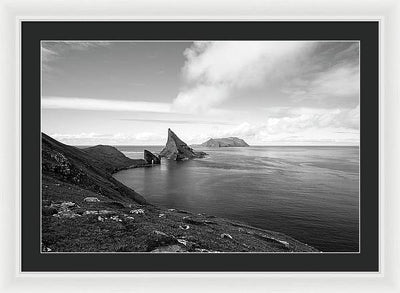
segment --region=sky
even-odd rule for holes
[[[74,145],[162,145],[166,143],[168,127],[172,129],[182,140],[189,144],[201,143],[211,138],[236,136],[243,139],[251,145],[359,145],[359,96],[360,92],[359,53],[359,42],[269,41],[133,42],[43,41],[41,46],[42,64],[42,131],[63,143]]]

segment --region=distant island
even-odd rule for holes
[[[205,142],[201,144],[196,146],[213,148],[224,147],[249,147],[249,145],[242,139],[235,137],[228,137],[226,138],[211,138]]]

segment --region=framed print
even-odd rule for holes
[[[160,271],[335,272],[379,272],[378,112],[379,108],[379,21],[271,21],[215,22],[177,21],[173,22],[107,21],[23,21],[21,25],[22,121],[22,272],[50,271],[55,272],[93,271],[104,272]]]
[[[0,292],[108,292],[113,291],[190,292],[399,292],[399,220],[399,131],[398,108],[400,48],[400,4],[393,0],[369,1],[228,1],[112,1],[5,1],[0,1],[0,33],[2,40],[0,51],[0,131],[2,139],[0,146],[0,227],[1,233]]]

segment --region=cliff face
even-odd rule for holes
[[[196,152],[191,148],[184,142],[170,129],[168,129],[168,139],[165,148],[161,151],[160,156],[172,160],[180,161],[181,160],[196,158],[201,158],[207,155],[206,153],[202,152]]]
[[[226,138],[220,138],[210,139],[199,146],[206,147],[249,147],[249,145],[242,139],[235,137],[230,137]]]
[[[135,166],[138,163],[144,164],[144,160],[133,160],[126,157],[115,148],[107,146],[99,146],[81,149],[63,144],[42,133],[42,172],[44,176],[53,178],[68,183],[76,185],[84,189],[103,195],[108,198],[127,202],[132,201],[143,204],[146,202],[144,198],[112,177],[112,173],[118,170]]]

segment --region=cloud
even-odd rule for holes
[[[283,145],[298,144],[302,145],[321,144],[344,144],[359,145],[359,130],[360,108],[358,104],[356,107],[347,109],[294,108],[271,108],[265,111],[265,120],[261,123],[244,122],[234,125],[215,124],[213,128],[198,124],[186,126],[182,126],[177,130],[177,134],[188,144],[201,143],[210,138],[225,137],[236,136],[245,139],[248,143],[257,145]],[[116,145],[125,145],[129,144],[138,145],[150,145],[148,144],[160,145],[164,144],[166,139],[166,128],[161,128],[161,130],[140,132],[132,134],[120,133],[113,134],[95,133],[63,134],[50,134],[56,139],[68,144],[77,145],[109,144]]]
[[[98,111],[134,112],[140,112],[161,113],[170,114],[191,115],[181,109],[177,109],[173,104],[169,103],[150,102],[142,101],[96,99],[79,97],[68,97],[46,96],[41,97],[41,103],[42,109],[54,109],[75,110]],[[208,113],[202,117],[226,116],[227,114],[240,113],[237,111],[233,111],[221,109],[209,109]],[[202,121],[198,122],[202,124],[209,124],[213,122]],[[191,121],[187,120],[181,123],[188,123]],[[175,121],[175,123],[179,123],[179,121]],[[188,105],[187,109],[189,109]]]
[[[49,67],[49,63],[57,58],[58,54],[57,52],[48,48],[42,46],[41,51],[42,70],[46,71],[44,72],[52,71],[53,69],[50,65]]]
[[[101,41],[42,41],[41,43],[42,51],[43,49],[47,50],[51,50],[60,53],[71,50],[77,50],[82,51],[87,50],[91,48],[97,48],[109,46],[113,42]]]
[[[286,108],[270,109],[266,114],[267,117],[264,123],[254,123],[244,122],[232,128],[226,129],[212,129],[206,134],[202,135],[208,137],[223,137],[236,136],[258,144],[272,143],[277,142],[281,143],[290,142],[337,142],[359,144],[359,128],[360,110],[359,105],[351,109],[330,109],[308,108]],[[280,113],[278,117],[275,113]]]
[[[292,99],[298,102],[300,102],[306,99],[311,99],[317,101],[324,101],[328,98],[332,100],[346,99],[350,100],[355,97],[354,101],[358,99],[360,88],[360,78],[358,65],[350,64],[340,64],[322,72],[314,73],[310,76],[304,76],[293,81],[291,86],[283,89],[282,92],[289,94]]]
[[[134,144],[153,143],[157,143],[162,140],[165,140],[165,136],[162,136],[155,133],[149,132],[140,132],[136,134],[117,133],[113,134],[95,133],[94,132],[88,133],[82,132],[84,133],[72,134],[66,134],[54,133],[50,134],[51,137],[64,143],[72,145],[83,145],[106,144],[115,145]]]
[[[229,97],[229,87],[222,85],[203,85],[201,84],[194,87],[179,93],[177,97],[173,103],[173,109],[176,111],[193,113],[198,112],[206,113],[209,109],[217,105],[218,105]]]
[[[192,120],[177,120],[149,119],[131,118],[128,118],[124,119],[120,119],[118,120],[126,121],[143,122],[152,123],[173,124],[194,124],[198,125],[202,124],[207,125],[234,125],[230,122],[220,121]]]
[[[64,46],[64,48],[71,50],[86,50],[90,48],[99,47],[103,47],[108,46],[113,43],[112,42],[104,41],[47,41],[44,43],[49,44],[55,44],[59,46]]]
[[[88,139],[107,138],[115,137],[115,135],[111,134],[101,134],[90,132],[92,133],[88,133],[70,134],[63,134],[55,133],[51,134],[51,137],[61,140],[80,139],[84,138]]]
[[[133,137],[137,140],[142,141],[153,141],[162,139],[163,137],[157,134],[150,132],[142,132],[137,134]]]
[[[167,103],[161,103],[138,101],[116,100],[109,100],[97,99],[74,97],[46,97],[46,96],[41,99],[43,109],[57,109],[80,110],[103,111],[112,111],[135,112],[146,112],[171,113],[171,105]]]
[[[48,62],[56,58],[57,54],[58,56],[57,52],[47,48],[43,47],[41,52],[42,56],[42,62]]]
[[[207,84],[227,84],[234,87],[244,87],[258,85],[264,82],[265,75],[274,71],[283,65],[294,61],[309,48],[313,47],[313,43],[303,42],[243,41],[236,41],[232,42],[195,42],[193,46],[187,49],[184,54],[187,59],[183,70],[187,80],[199,82]]]
[[[93,42],[85,41],[41,41],[41,54],[42,70],[45,72],[52,71],[55,69],[51,65],[52,62],[63,56],[66,52],[71,51],[85,51],[91,48],[99,48],[109,46],[112,42],[100,41],[91,41]]]
[[[204,113],[219,106],[225,102],[235,97],[239,91],[242,97],[251,94],[251,90],[260,89],[268,96],[276,89],[283,94],[283,98],[298,104],[307,100],[309,105],[313,103],[320,104],[325,102],[331,107],[342,103],[352,107],[359,96],[359,66],[358,61],[359,43],[328,42],[324,43],[319,42],[287,41],[235,41],[233,42],[194,42],[192,46],[184,51],[186,61],[182,69],[184,84],[173,103],[174,109],[196,113]]]
[[[289,69],[309,52],[314,47],[314,43],[306,42],[276,42],[270,41],[266,42],[258,41],[237,41],[233,42],[194,42],[190,48],[186,49],[184,53],[186,61],[182,71],[187,87],[183,88],[177,96],[173,104],[175,108],[188,110],[192,112],[204,112],[208,109],[219,105],[226,100],[230,98],[232,93],[237,89],[250,88],[265,85],[267,75],[270,81],[273,78],[282,78],[288,73],[292,74]]]
[[[281,117],[272,117],[267,119],[267,123],[271,132],[283,132],[281,131],[294,132],[307,128],[345,128],[355,130],[359,130],[359,121],[360,117],[359,115],[360,109],[358,104],[355,108],[346,109],[331,109],[309,108],[293,108],[287,109]]]

